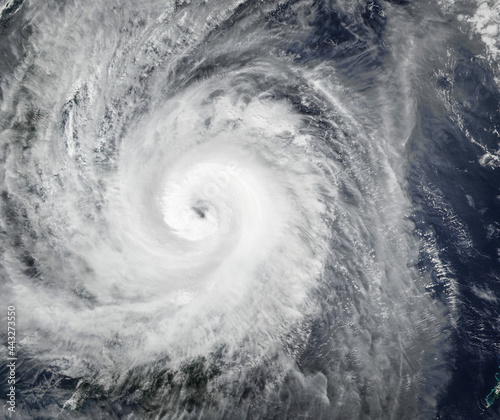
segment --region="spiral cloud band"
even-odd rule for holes
[[[425,54],[415,46],[415,39],[425,37],[417,23],[408,23],[409,10],[395,2],[262,2],[120,1],[110,2],[14,2],[5,6],[1,15],[11,40],[2,69],[2,171],[3,292],[18,310],[19,387],[25,387],[23,405],[26,415],[52,418],[285,419],[432,418],[451,374],[444,359],[449,348],[450,311],[425,288],[431,283],[429,271],[417,266],[422,246],[428,251],[433,267],[443,267],[431,236],[419,237],[415,229],[414,206],[408,184],[409,142],[420,112],[412,95],[418,88],[418,61]],[[30,392],[40,396],[34,404]]]

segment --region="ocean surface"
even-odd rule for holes
[[[500,351],[500,0],[334,0],[330,1],[154,0],[65,1],[61,0],[1,0],[0,5],[0,290],[3,354],[15,356],[15,413],[11,409],[8,359],[4,356],[0,369],[0,396],[4,418],[33,419],[284,419],[465,419],[500,419],[500,401],[485,400],[498,383]],[[15,307],[15,350],[8,349],[8,311]]]

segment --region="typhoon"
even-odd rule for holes
[[[0,205],[2,325],[7,325],[7,307],[16,307],[16,415],[21,418],[96,419],[467,419],[494,416],[498,407],[486,397],[495,384],[498,330],[499,256],[495,243],[500,237],[498,166],[499,93],[496,37],[499,8],[486,2],[377,0],[287,1],[114,0],[103,2],[12,0],[0,2]],[[1,398],[8,401],[7,363],[2,364]]]

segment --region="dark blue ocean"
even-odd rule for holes
[[[500,368],[500,2],[480,0],[389,0],[275,1],[117,0],[102,2],[0,0],[0,251],[1,341],[4,350],[0,368],[0,395],[3,417],[23,419],[500,419],[500,401],[494,400]]]

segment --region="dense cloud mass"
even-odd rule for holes
[[[448,419],[495,418],[498,406],[487,407],[485,397],[496,384],[500,253],[499,54],[500,7],[495,2],[347,0],[317,1],[117,1],[95,2],[12,0],[0,2],[1,284],[3,325],[7,325],[7,306],[16,306],[16,414],[18,418],[105,419]],[[8,415],[7,381],[1,381],[4,414]],[[2,379],[10,371],[2,364]]]

